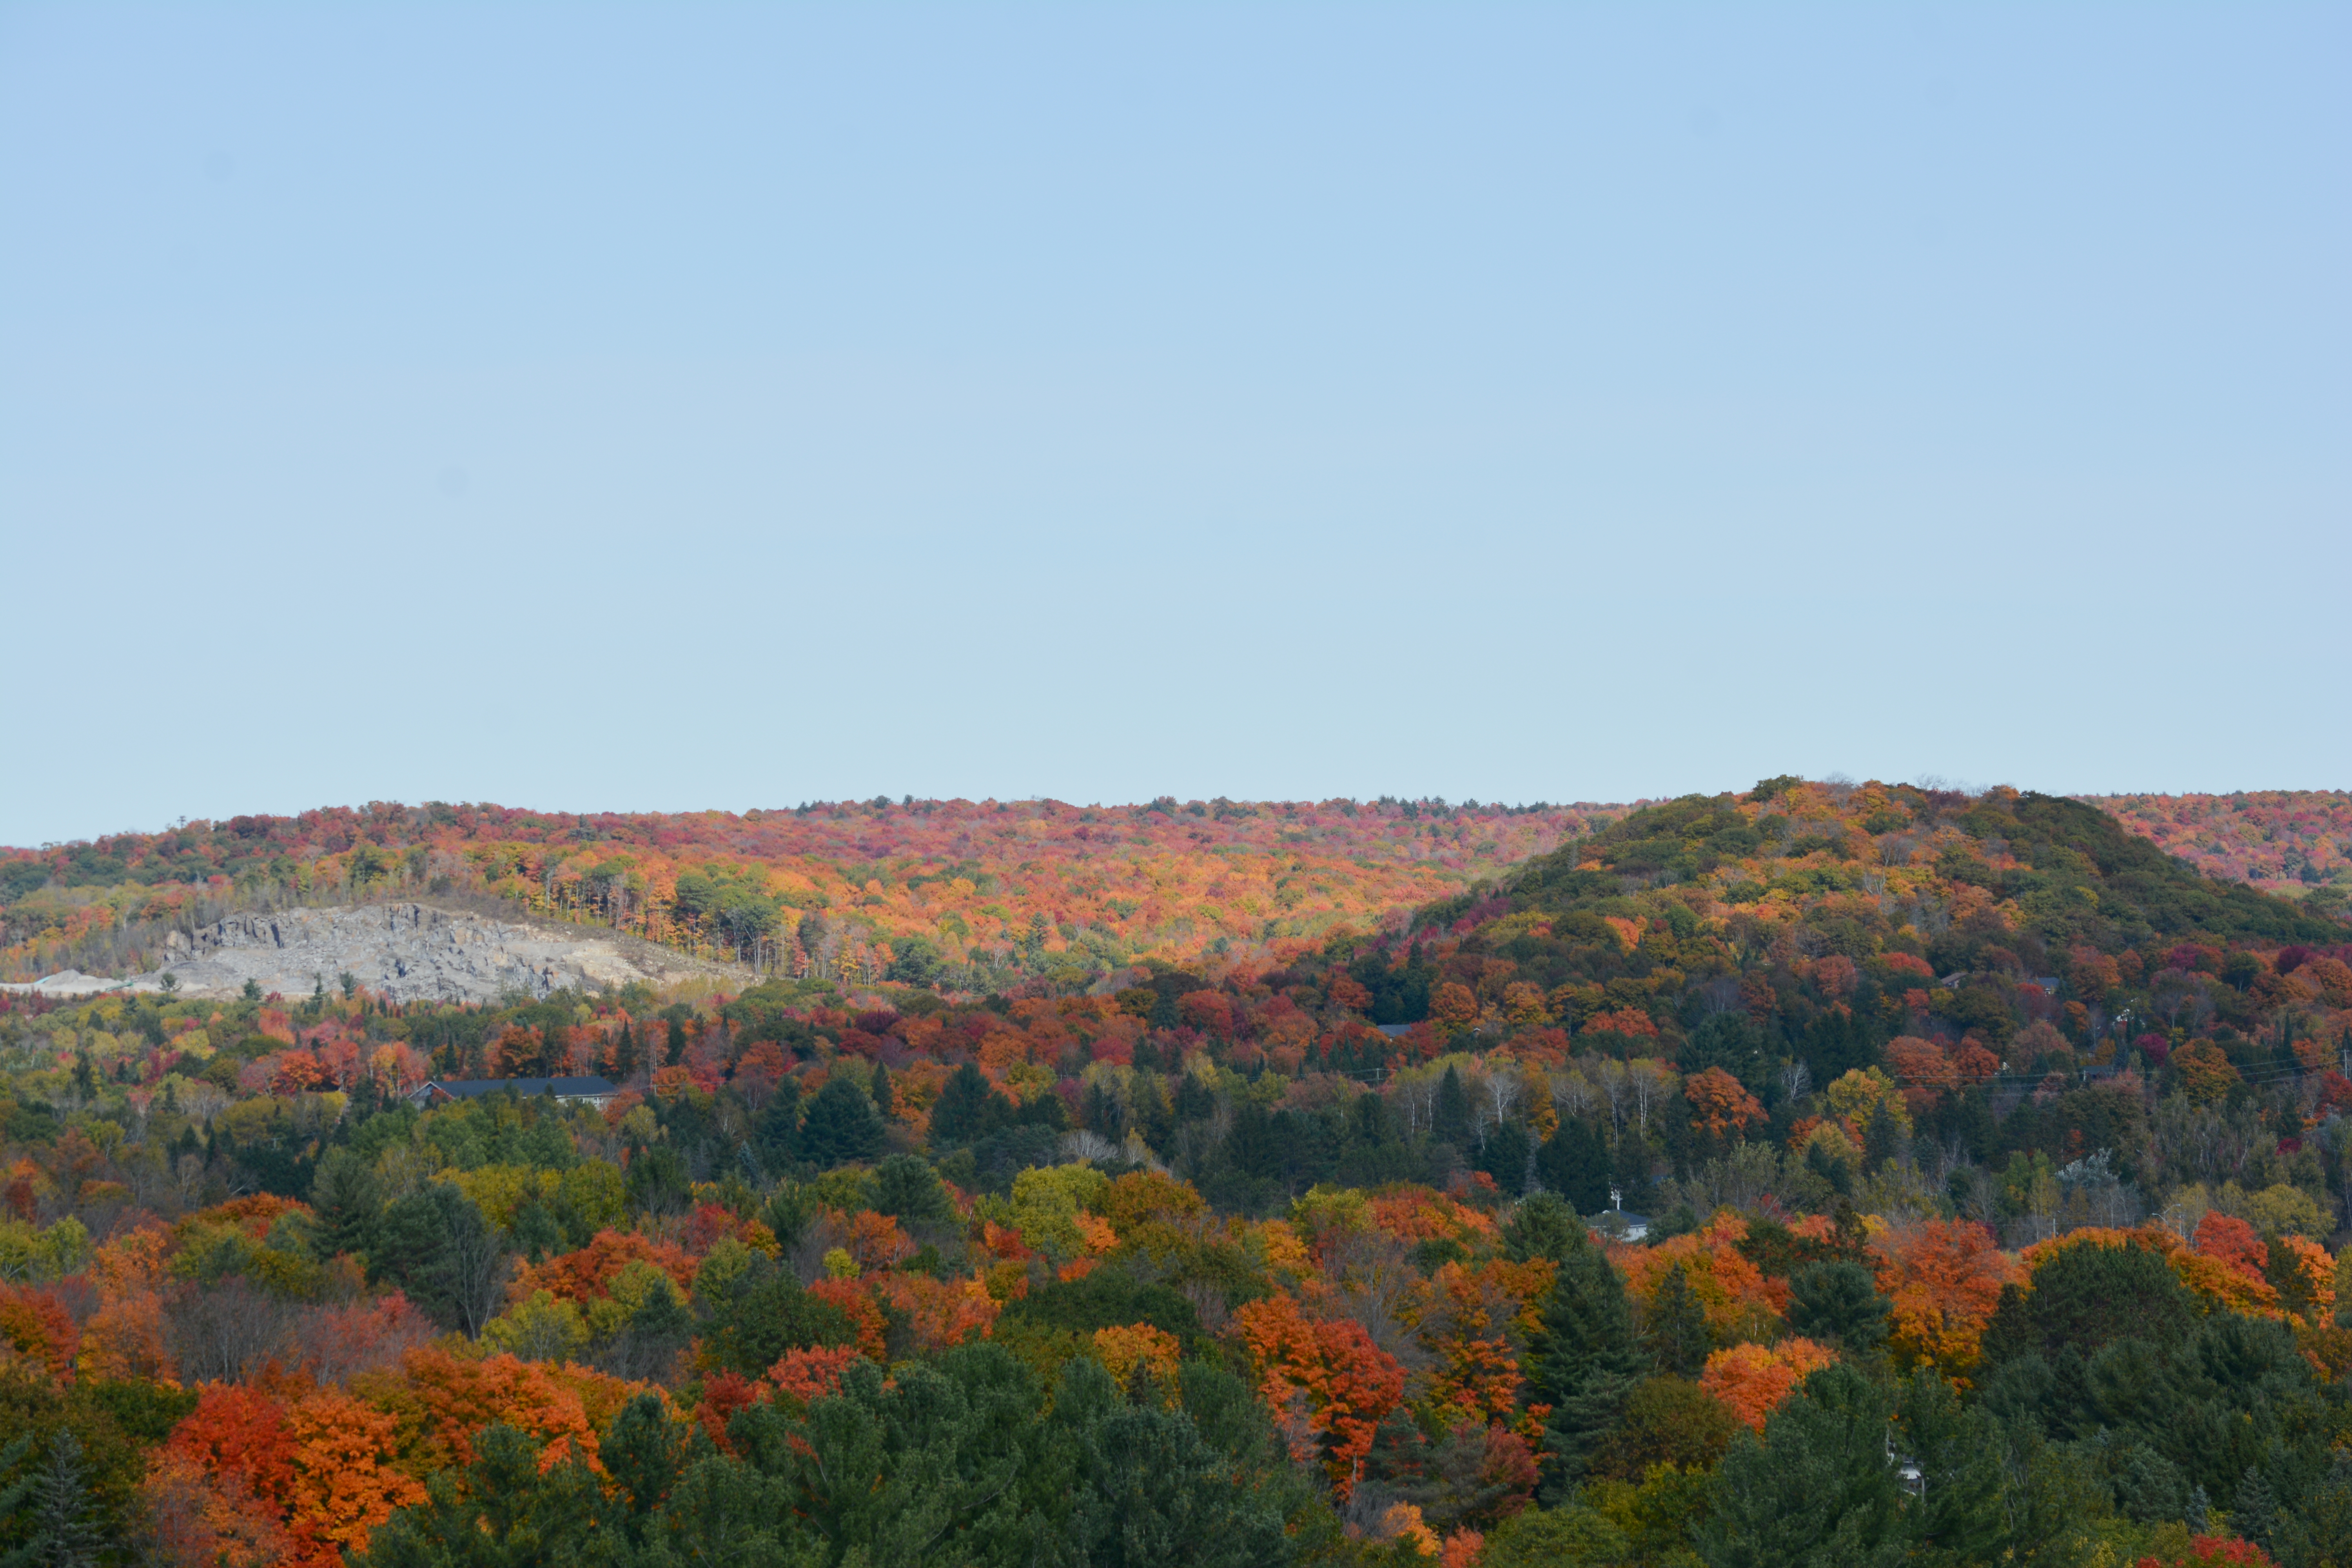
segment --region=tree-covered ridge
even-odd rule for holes
[[[2352,892],[2352,793],[2342,791],[2252,791],[2221,795],[2129,795],[2083,798],[2116,817],[2125,827],[2218,879],[2261,882],[2288,894],[2307,893],[2340,914]]]
[[[877,800],[741,813],[553,815],[476,805],[332,808],[289,817],[248,816],[0,855],[0,979],[25,980],[68,964],[103,973],[138,972],[161,962],[164,936],[255,904],[471,890],[497,894],[541,915],[599,924],[794,973],[898,969],[920,980],[943,964],[983,990],[1053,968],[1092,975],[1142,955],[1171,959],[1316,939],[1342,925],[1368,926],[1613,819],[1624,807],[1508,807],[1424,801],[1251,803],[1162,799],[1146,806],[1081,807],[1057,803]]]
[[[646,1560],[1476,1564],[2342,1561],[2352,1549],[2352,1330],[2336,1317],[2352,1256],[2352,931],[2240,885],[2210,881],[2073,802],[1776,780],[1738,797],[1668,802],[1381,925],[1102,968],[1009,965],[990,992],[845,971],[779,974],[736,995],[633,988],[479,1006],[388,1000],[351,984],[301,997],[0,997],[0,1391],[30,1441],[0,1450],[0,1495],[56,1500],[0,1510],[0,1550],[72,1538],[164,1562]],[[601,1108],[507,1096],[422,1109],[402,1098],[426,1079],[604,1073],[620,1091]]]
[[[2341,923],[2201,874],[2127,831],[2112,816],[2075,801],[1999,788],[1978,797],[1904,785],[1815,784],[1772,779],[1745,796],[1691,797],[1638,809],[1589,838],[1535,860],[1502,882],[1508,912],[1589,912],[1654,889],[1684,889],[1670,899],[1712,920],[1778,919],[1863,896],[1886,916],[1885,935],[1909,928],[1925,946],[1951,930],[1948,917],[1964,887],[1992,894],[2003,923],[2049,942],[2080,940],[2108,947],[2190,932],[2284,941],[2340,939]],[[1462,900],[1463,913],[1481,902],[1475,894]]]

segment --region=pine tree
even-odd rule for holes
[[[866,1093],[845,1076],[831,1076],[812,1100],[796,1142],[799,1158],[824,1169],[879,1155],[885,1143],[884,1128]]]
[[[2273,1549],[2282,1521],[2282,1511],[2275,1493],[2258,1467],[2249,1466],[2238,1489],[2235,1509],[2231,1512],[2231,1525],[2235,1533],[2268,1552]]]
[[[51,1443],[48,1462],[42,1473],[36,1504],[35,1530],[29,1560],[49,1568],[96,1568],[105,1545],[103,1530],[92,1514],[89,1480],[79,1437],[68,1428],[60,1428]]]
[[[887,1130],[893,1110],[893,1090],[890,1079],[885,1068],[877,1062],[874,1071],[869,1093],[876,1114]]]
[[[1919,1474],[1918,1496],[1909,1509],[1906,1526],[1916,1557],[1927,1562],[1958,1563],[1999,1562],[2011,1542],[2004,1492],[2008,1446],[1992,1418],[1981,1409],[1964,1409],[1955,1388],[1930,1366],[1906,1382],[1897,1398],[1902,1447]]]
[[[1652,1166],[1651,1152],[1639,1131],[1629,1125],[1619,1132],[1612,1160],[1612,1180],[1622,1195],[1622,1202],[1628,1205],[1643,1205],[1650,1192]]]
[[[1677,1265],[1667,1271],[1649,1313],[1647,1341],[1661,1370],[1681,1377],[1696,1379],[1704,1369],[1712,1343],[1703,1310],[1689,1288],[1685,1266]]]
[[[1557,1192],[1580,1214],[1597,1214],[1609,1207],[1610,1163],[1606,1142],[1590,1123],[1574,1116],[1564,1118],[1549,1140],[1544,1142],[1537,1156],[1537,1172],[1547,1189]]]
[[[1159,1076],[1155,1073],[1144,1072],[1135,1076],[1130,1089],[1132,1126],[1152,1149],[1164,1152],[1171,1147],[1174,1127],[1173,1116]]]
[[[934,1150],[949,1150],[975,1142],[1011,1118],[1012,1108],[975,1065],[967,1061],[950,1075],[933,1107],[929,1125],[929,1141]]]
[[[1586,1239],[1586,1226],[1572,1208],[1554,1194],[1534,1194],[1517,1205],[1499,1233],[1506,1255],[1512,1262],[1524,1263],[1539,1257],[1558,1264]]]
[[[1865,1173],[1876,1173],[1899,1154],[1901,1131],[1887,1103],[1882,1100],[1875,1108],[1865,1128],[1864,1154]]]
[[[383,1205],[372,1166],[353,1150],[345,1146],[330,1149],[320,1159],[313,1180],[311,1201],[318,1229],[317,1247],[324,1258],[348,1253],[363,1258],[370,1250]]]
[[[1870,1270],[1852,1261],[1839,1260],[1808,1264],[1790,1278],[1790,1327],[1800,1335],[1840,1344],[1851,1355],[1864,1355],[1875,1351],[1887,1338],[1890,1300],[1878,1293]]]
[[[1432,1125],[1433,1141],[1466,1152],[1472,1141],[1471,1110],[1466,1090],[1455,1068],[1449,1065],[1440,1082],[1433,1105]]]
[[[681,1021],[674,1017],[668,1020],[665,1056],[665,1066],[677,1066],[681,1064],[688,1047],[688,1037]]]
[[[1081,1112],[1082,1125],[1112,1142],[1118,1142],[1125,1135],[1125,1119],[1123,1111],[1116,1097],[1108,1092],[1100,1082],[1087,1086]]]
[[[1885,1393],[1841,1363],[1820,1371],[1769,1417],[1762,1443],[1743,1432],[1727,1454],[1717,1472],[1712,1508],[1693,1531],[1700,1554],[1710,1568],[1784,1568],[1801,1564],[1890,1568],[1903,1559],[1905,1546],[1898,1472],[1887,1458],[1891,1402]]]
[[[1568,1494],[1580,1479],[1591,1454],[1619,1419],[1631,1391],[1651,1371],[1651,1358],[1638,1347],[1633,1314],[1620,1276],[1580,1224],[1569,1230],[1555,1278],[1545,1305],[1530,1384],[1530,1400],[1554,1406],[1546,1422],[1545,1447],[1551,1468],[1545,1489],[1555,1499]]]

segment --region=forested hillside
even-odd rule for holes
[[[162,834],[123,834],[68,846],[0,853],[0,980],[24,981],[68,965],[110,974],[152,969],[164,961],[166,939],[245,908],[473,892],[495,895],[543,917],[590,923],[790,974],[879,976],[991,989],[1050,972],[1087,980],[1140,955],[1180,960],[1372,924],[1621,816],[1625,806],[1508,807],[1436,802],[1237,803],[1222,799],[1108,808],[1041,802],[890,801],[879,798],[772,812],[573,816],[432,803],[189,823]]]
[[[2352,793],[2338,791],[2256,791],[2227,795],[2086,796],[2090,803],[2117,816],[2126,827],[2218,879],[2254,881],[2290,896],[2305,896],[2340,916],[2352,898]]]
[[[2341,1563],[2352,1560],[2352,925],[2188,865],[2082,802],[1775,778],[1742,794],[1570,815],[1422,805],[1200,813],[972,808],[930,858],[839,858],[912,807],[814,811],[773,831],[835,834],[803,907],[776,900],[766,980],[736,994],[635,986],[477,1005],[393,1001],[356,984],[295,997],[0,997],[0,1546],[186,1563],[600,1562],[1539,1564]],[[789,856],[697,845],[540,848],[526,883],[559,910],[645,921]],[[156,849],[119,846],[105,867],[51,851],[34,897],[92,908],[154,868]],[[465,1103],[411,1104],[423,1082],[603,1074],[618,1090],[602,1105],[503,1090]],[[215,861],[230,891],[367,865],[364,836],[309,859]],[[467,852],[437,840],[382,848],[382,877],[460,878]],[[642,904],[579,902],[597,864],[626,853]],[[991,901],[1004,917],[970,942],[940,918]],[[156,898],[208,896],[210,873],[137,883]],[[1425,896],[1391,915],[1378,900],[1416,878]],[[723,941],[715,901],[682,934]]]

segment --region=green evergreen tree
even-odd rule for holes
[[[720,1363],[751,1378],[765,1373],[789,1350],[853,1343],[855,1328],[841,1310],[808,1293],[789,1268],[763,1263],[753,1266],[719,1292],[698,1295],[697,1307],[708,1314],[700,1331],[705,1350]]]
[[[1689,1288],[1685,1266],[1677,1264],[1666,1272],[1649,1313],[1647,1342],[1660,1370],[1680,1377],[1696,1379],[1703,1370],[1712,1343],[1703,1310]]]
[[[1070,1536],[1078,1546],[1077,1561],[1108,1568],[1251,1568],[1288,1561],[1296,1550],[1286,1535],[1278,1475],[1242,1467],[1206,1440],[1190,1412],[1123,1396],[1098,1363],[1082,1356],[1066,1363],[1055,1398],[1053,1420],[1062,1430],[1076,1475],[1069,1491]]]
[[[671,1419],[659,1395],[645,1394],[636,1396],[615,1416],[599,1444],[598,1457],[614,1486],[614,1500],[626,1505],[612,1525],[631,1548],[642,1551],[648,1545],[653,1523],[688,1460],[688,1433]]]
[[[1139,1072],[1131,1082],[1129,1115],[1130,1124],[1150,1148],[1164,1154],[1171,1149],[1175,1122],[1171,1108],[1158,1073]],[[1379,1099],[1377,1095],[1362,1098]]]
[[[918,1155],[893,1154],[880,1161],[873,1174],[871,1207],[876,1212],[912,1222],[944,1221],[954,1217],[954,1207],[932,1166]]]
[[[1622,1203],[1638,1212],[1647,1212],[1647,1201],[1651,1194],[1652,1153],[1641,1132],[1635,1127],[1628,1126],[1621,1130],[1615,1142],[1612,1158],[1612,1181],[1622,1194]]]
[[[1800,1335],[1843,1346],[1851,1355],[1867,1355],[1877,1350],[1886,1339],[1891,1301],[1877,1293],[1873,1273],[1857,1263],[1841,1260],[1811,1263],[1790,1277],[1790,1304],[1786,1317],[1790,1329]]]
[[[1455,1067],[1449,1065],[1440,1081],[1434,1100],[1432,1117],[1432,1135],[1434,1142],[1450,1145],[1466,1153],[1472,1142],[1472,1113],[1466,1089]]]
[[[1900,1151],[1901,1129],[1886,1101],[1881,1100],[1875,1107],[1864,1131],[1864,1161],[1865,1173],[1875,1173],[1897,1157]]]
[[[688,1045],[687,1032],[679,1019],[673,1017],[668,1020],[665,1054],[665,1066],[677,1066],[682,1064]]]
[[[829,1078],[810,1102],[797,1139],[798,1157],[822,1170],[877,1156],[885,1145],[884,1128],[869,1098],[847,1077],[837,1073]]]
[[[893,1111],[893,1087],[886,1068],[877,1062],[873,1072],[869,1093],[876,1115],[887,1130]]]
[[[965,1061],[949,1078],[932,1109],[929,1139],[934,1151],[946,1151],[972,1143],[1013,1119],[1013,1107],[1001,1091],[995,1090],[976,1065]]]
[[[1503,1192],[1515,1195],[1526,1190],[1534,1150],[1528,1131],[1517,1121],[1504,1121],[1489,1129],[1478,1151],[1474,1167],[1492,1177]]]
[[[2009,1445],[1992,1419],[1980,1409],[1963,1408],[1957,1390],[1932,1368],[1925,1368],[1905,1383],[1896,1400],[1901,1449],[1918,1474],[1916,1498],[1908,1506],[1905,1525],[1915,1563],[1959,1565],[2000,1562],[2004,1549],[2014,1543],[2010,1527],[2007,1488]]]
[[[751,1141],[758,1157],[771,1176],[788,1170],[797,1156],[795,1150],[800,1121],[800,1086],[797,1079],[787,1076],[777,1084],[753,1122]]]
[[[1571,1115],[1562,1119],[1551,1136],[1544,1142],[1537,1156],[1537,1174],[1547,1189],[1559,1194],[1580,1214],[1596,1215],[1609,1207],[1610,1160],[1606,1141],[1591,1123]]]
[[[1548,1192],[1531,1194],[1514,1206],[1499,1235],[1506,1254],[1512,1261],[1522,1263],[1539,1258],[1558,1264],[1580,1246],[1589,1245],[1588,1229],[1574,1209],[1556,1194]]]
[[[473,1440],[475,1459],[462,1470],[439,1470],[426,1478],[426,1501],[395,1514],[373,1535],[362,1563],[373,1568],[518,1568],[526,1564],[587,1562],[586,1549],[603,1524],[616,1521],[595,1475],[575,1456],[541,1471],[537,1443],[517,1429],[501,1422],[484,1428]]]
[[[1124,1110],[1117,1097],[1107,1090],[1101,1082],[1088,1084],[1083,1101],[1080,1115],[1081,1125],[1115,1144],[1124,1138],[1126,1122]]]
[[[1570,1495],[1582,1476],[1592,1451],[1617,1423],[1633,1387],[1651,1372],[1651,1358],[1639,1348],[1633,1315],[1621,1277],[1580,1223],[1568,1233],[1551,1289],[1546,1300],[1530,1379],[1530,1400],[1553,1406],[1546,1421],[1547,1495],[1554,1500]]]
[[[383,1205],[372,1164],[348,1146],[331,1149],[321,1157],[311,1187],[311,1203],[318,1228],[317,1247],[323,1258],[349,1254],[364,1259],[370,1249]]]
[[[92,1505],[89,1471],[79,1437],[69,1427],[58,1426],[50,1442],[47,1462],[42,1469],[33,1505],[35,1527],[26,1561],[49,1568],[97,1568],[107,1548],[106,1532]]]
[[[688,1206],[692,1187],[685,1157],[668,1142],[656,1142],[637,1149],[631,1154],[625,1176],[625,1187],[631,1208],[639,1213],[658,1215],[681,1212]]]
[[[1762,1441],[1743,1432],[1725,1456],[1715,1479],[1712,1509],[1693,1531],[1699,1555],[1712,1568],[1890,1568],[1905,1557],[1899,1475],[1887,1458],[1892,1403],[1885,1392],[1841,1363],[1813,1373],[1800,1391],[1769,1415]]]
[[[2258,1466],[2249,1466],[2237,1488],[2236,1505],[2230,1515],[2233,1532],[2268,1552],[2275,1551],[2284,1516],[2277,1495]]]

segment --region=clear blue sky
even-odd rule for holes
[[[237,812],[430,797],[584,809],[770,805],[879,793],[1076,799],[1403,794],[1555,801],[1719,790],[1787,770],[2080,790],[2352,786],[2346,590],[2352,582],[2352,7],[2147,5],[2116,5],[1120,6],[30,5],[0,6],[0,514],[8,699],[0,842],[30,843]]]

